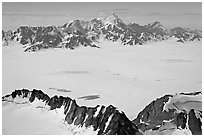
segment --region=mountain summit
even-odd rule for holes
[[[120,19],[119,18],[113,11],[112,14],[105,19],[104,21],[104,25],[109,25],[110,24],[114,25],[118,25],[122,23],[123,24],[124,24],[122,20]]]

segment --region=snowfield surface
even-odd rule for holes
[[[173,98],[172,98],[165,104],[164,108],[167,112],[169,110],[167,109],[172,109],[174,108],[178,110],[185,110],[188,114],[191,109],[201,110],[202,112],[202,95],[174,95]]]
[[[59,111],[60,110],[53,111],[49,111],[46,109],[42,108],[35,108],[34,105],[29,103],[24,105],[20,104],[10,103],[3,103],[3,111],[2,116],[3,114],[2,123],[3,121],[2,134],[5,135],[67,135],[65,134],[74,135],[80,135],[82,134],[95,135],[98,133],[94,131],[92,127],[88,128],[75,126],[76,125],[69,125],[61,119],[62,118],[58,115]]]
[[[123,46],[116,42],[115,43],[104,40],[95,44],[102,48],[79,47],[74,50],[56,49],[43,50],[35,53],[27,53],[23,52],[22,46],[16,43],[11,43],[11,47],[3,47],[2,52],[2,79],[3,83],[2,87],[3,95],[10,94],[13,90],[18,89],[27,88],[31,90],[34,88],[43,90],[48,96],[59,95],[68,96],[76,100],[78,105],[95,106],[99,104],[107,105],[112,104],[125,113],[130,120],[134,119],[143,108],[153,100],[166,94],[173,94],[181,92],[192,92],[202,90],[202,42],[195,42],[177,43],[175,39],[171,39],[164,41],[151,43],[140,46]],[[30,107],[21,106],[16,108],[16,104],[10,105],[3,105],[3,116],[2,120],[3,124],[3,134],[71,134],[63,124],[59,124],[59,117],[55,118],[54,112],[49,112],[35,111]],[[38,128],[31,127],[37,125]],[[33,129],[31,132],[29,129]]]

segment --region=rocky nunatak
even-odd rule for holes
[[[92,126],[95,132],[96,131],[97,131],[99,135],[105,135],[103,134],[112,135],[130,135],[141,134],[138,130],[137,126],[130,121],[123,112],[119,111],[115,106],[110,105],[107,107],[98,105],[95,107],[91,107],[81,106],[77,105],[76,101],[75,100],[68,97],[59,96],[54,96],[50,98],[47,94],[44,93],[40,90],[33,89],[33,91],[30,91],[26,89],[21,89],[23,90],[16,90],[14,91],[10,94],[2,97],[2,101],[5,101],[14,102],[16,98],[20,97],[21,98],[27,98],[29,102],[33,102],[36,100],[42,101],[47,107],[48,105],[50,110],[54,110],[58,108],[63,108],[64,110],[65,119],[64,120],[69,124],[73,124],[77,126],[83,126],[87,127]]]
[[[161,134],[165,132],[173,131],[178,130],[185,132],[190,131],[190,134],[197,135],[201,135],[202,133],[202,92],[194,92],[192,93],[182,93],[174,95],[166,95],[153,101],[148,105],[138,114],[137,118],[132,121],[138,128],[138,129],[144,133],[147,132],[151,132],[150,134],[154,132],[156,132],[156,134]]]

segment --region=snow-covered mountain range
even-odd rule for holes
[[[13,103],[21,105],[30,103],[37,109],[42,109],[50,111],[55,111],[56,113],[61,119],[63,121],[69,125],[73,125],[78,126],[78,128],[84,127],[85,128],[92,128],[93,132],[95,132],[100,135],[108,134],[109,135],[122,135],[145,134],[190,134],[197,135],[202,134],[202,92],[185,93],[181,93],[174,95],[166,95],[153,101],[148,105],[138,114],[137,118],[132,121],[127,118],[124,112],[120,111],[114,106],[110,105],[106,107],[102,105],[98,105],[95,107],[79,106],[74,99],[68,98],[70,97],[56,96],[50,97],[42,91],[34,89],[30,91],[26,89],[16,90],[9,94],[2,97],[3,103]]]
[[[126,45],[142,45],[150,41],[159,41],[168,39],[172,37],[176,38],[178,42],[192,41],[196,40],[200,41],[202,39],[202,35],[201,31],[188,29],[179,27],[174,28],[170,30],[166,28],[158,21],[142,26],[138,24],[134,23],[127,24],[122,21],[118,16],[113,13],[105,19],[100,18],[91,20],[92,21],[75,20],[60,26],[49,26],[45,27],[39,26],[40,27],[21,26],[15,31],[2,31],[2,37],[3,45],[9,45],[9,41],[16,41],[24,45],[24,51],[37,51],[41,49],[54,48],[64,48],[73,49],[79,46],[86,46],[95,47],[99,48],[96,43],[101,37],[114,42],[119,40],[121,44]]]

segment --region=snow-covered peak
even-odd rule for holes
[[[156,21],[151,24],[154,26],[162,26],[161,22],[157,21]]]
[[[162,22],[156,21],[147,25],[152,28],[156,28],[164,30],[166,30],[166,28],[160,23]]]
[[[113,19],[119,19],[117,15],[113,12],[106,18]]]
[[[115,13],[111,12],[113,13],[107,17],[104,21],[104,25],[108,25],[111,24],[114,25],[112,24],[116,25],[120,23],[122,23],[124,22],[120,19],[118,17]]]

